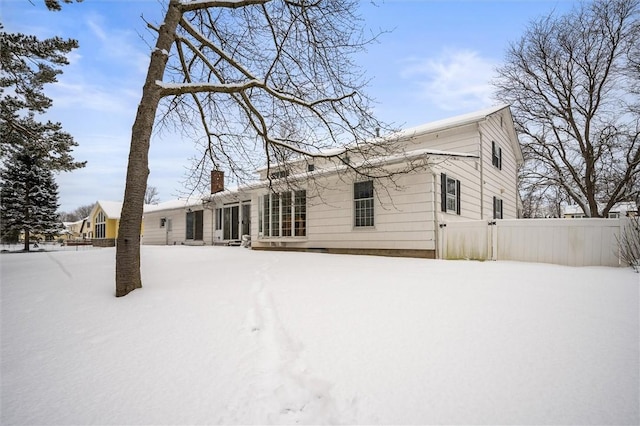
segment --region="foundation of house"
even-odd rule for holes
[[[372,249],[350,248],[306,248],[277,246],[273,246],[269,247],[252,247],[253,250],[276,251],[305,252],[309,252],[337,254],[370,255],[392,257],[403,257],[436,259],[436,254],[435,250],[419,249]]]

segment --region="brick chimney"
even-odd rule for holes
[[[212,171],[211,172],[211,194],[214,194],[219,192],[224,191],[224,171],[214,170]]]

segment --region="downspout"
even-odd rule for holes
[[[440,260],[439,235],[439,227],[437,209],[437,199],[436,188],[437,174],[432,171],[432,185],[433,207],[433,211],[434,234],[435,258]]]
[[[483,220],[484,218],[484,186],[483,163],[484,165],[483,158],[483,137],[482,133],[479,122],[477,125],[479,136],[479,155],[480,187],[480,200],[481,198],[480,207],[480,219]]]

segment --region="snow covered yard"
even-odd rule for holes
[[[579,268],[509,262],[469,262],[253,251],[237,247],[142,247],[144,288],[117,300],[114,296],[114,249],[67,251],[1,255],[1,338],[2,424],[277,424],[282,423],[415,424],[639,424],[639,350],[639,275],[626,268]]]

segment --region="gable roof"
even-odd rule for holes
[[[101,208],[105,214],[109,219],[120,219],[121,212],[123,203],[116,201],[110,201],[98,200],[94,209]]]
[[[508,130],[510,137],[517,164],[523,164],[523,156],[520,144],[515,129],[513,119],[509,105],[503,104],[473,112],[436,121],[400,131],[392,135],[400,139],[413,137],[425,134],[439,132],[483,121],[489,117],[504,110],[507,111],[506,117],[509,121]]]
[[[510,107],[504,104],[452,117],[445,119],[435,121],[414,127],[402,130],[394,134],[394,136],[399,138],[410,137],[422,134],[437,132],[474,123],[485,119],[491,115]]]
[[[121,215],[121,211],[123,206],[123,202],[117,201],[112,201],[98,200],[95,205],[89,217],[93,217],[97,209],[100,208],[104,212],[108,219],[120,219]],[[145,204],[143,208],[145,211],[150,207],[154,206],[152,205]]]
[[[494,114],[507,110],[506,116],[509,121],[508,129],[516,159],[517,164],[522,164],[523,160],[522,152],[518,138],[514,128],[514,124],[509,105],[505,104],[494,106],[469,113],[435,121],[395,132],[381,138],[391,141],[396,140],[408,139],[425,134],[443,131],[479,122]],[[320,152],[323,156],[338,155],[348,150],[348,146],[327,149]],[[432,154],[441,155],[460,156],[460,153],[448,152],[441,152],[436,154],[434,149]],[[260,173],[268,168],[263,167],[255,171]],[[301,159],[295,159],[294,161],[301,161]]]

